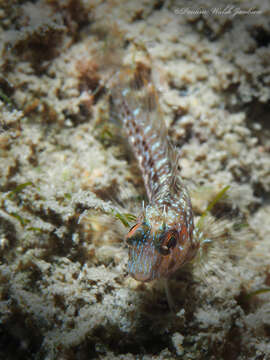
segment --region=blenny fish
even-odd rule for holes
[[[111,91],[112,104],[118,117],[121,121],[124,132],[140,167],[148,199],[148,204],[144,206],[134,225],[129,231],[126,237],[129,250],[128,270],[130,275],[136,280],[145,282],[160,278],[168,278],[179,268],[194,258],[198,249],[199,245],[195,235],[192,206],[188,190],[179,174],[178,167],[179,156],[177,151],[169,141],[167,130],[158,101],[158,93],[152,79],[151,69],[138,62],[135,70],[125,69],[119,73]]]

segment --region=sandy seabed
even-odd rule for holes
[[[270,24],[270,1],[209,1],[205,4],[186,1],[134,1],[48,0],[26,1],[0,1],[0,306],[0,359],[7,359],[214,359],[270,359],[270,239]],[[111,212],[118,197],[129,212],[136,212],[146,194],[141,177],[125,147],[111,131],[103,73],[98,70],[97,53],[113,49],[115,39],[121,34],[126,62],[132,61],[137,46],[147,49],[155,66],[162,74],[164,90],[160,94],[160,102],[171,140],[181,153],[181,174],[190,186],[195,214],[200,215],[223,187],[230,185],[227,197],[216,204],[212,217],[219,218],[216,227],[235,222],[233,252],[228,251],[230,238],[218,245],[214,256],[199,269],[180,271],[169,281],[177,312],[170,313],[162,284],[158,281],[147,284],[137,282],[129,277],[126,270],[127,248],[123,240],[126,230]]]

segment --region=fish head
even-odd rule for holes
[[[158,226],[157,222],[152,224],[145,220],[139,221],[132,227],[127,235],[126,239],[129,249],[129,257],[128,266],[129,274],[136,280],[145,282],[160,278],[167,278],[187,262],[191,260],[195,255],[198,245],[192,241],[192,232],[189,227],[185,223],[168,226],[163,222]]]

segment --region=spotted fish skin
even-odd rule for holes
[[[112,96],[114,107],[123,125],[123,129],[141,170],[149,202],[143,209],[135,224],[130,230],[126,238],[129,249],[129,256],[128,269],[131,276],[140,281],[149,281],[163,277],[167,278],[183,265],[194,258],[199,246],[198,242],[194,240],[194,230],[193,213],[189,193],[178,172],[178,154],[168,140],[167,130],[157,100],[158,96],[151,80],[141,81],[141,75],[135,71],[132,75],[134,79],[130,80],[130,72],[123,71],[118,77],[118,82],[112,90]]]

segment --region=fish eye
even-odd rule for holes
[[[133,245],[140,241],[143,241],[146,235],[148,234],[149,230],[149,226],[145,223],[138,223],[131,227],[126,237],[126,241],[129,246],[135,246]]]
[[[176,245],[178,239],[178,235],[177,231],[173,230],[168,232],[167,232],[163,238],[161,243],[159,247],[159,252],[163,255],[169,255],[172,250]]]
[[[139,223],[138,223],[131,227],[131,228],[128,233],[126,237],[127,244],[129,245],[133,245],[133,244],[137,239],[138,236],[137,236],[136,232],[138,228],[139,228],[141,224]]]
[[[132,234],[136,231],[136,227],[137,229],[140,224],[136,224],[132,226],[129,231],[127,236],[130,237],[128,236],[132,236]]]

